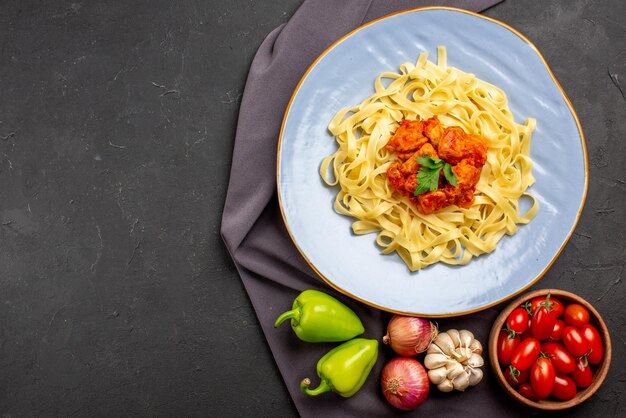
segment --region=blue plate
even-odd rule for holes
[[[582,210],[587,188],[587,158],[583,134],[574,109],[538,50],[521,34],[505,24],[470,12],[447,8],[427,8],[403,12],[386,17],[357,29],[335,43],[314,62],[299,84],[286,111],[278,149],[278,189],[281,210],[289,233],[301,253],[320,276],[332,287],[371,306],[397,313],[434,317],[454,316],[481,310],[507,299],[529,287],[545,273],[571,236]],[[507,94],[515,120],[520,124],[529,116],[538,120],[531,144],[531,155],[536,183],[529,190],[539,201],[539,212],[529,224],[520,226],[515,235],[503,238],[494,252],[474,258],[468,265],[456,267],[438,263],[412,274],[397,254],[382,255],[375,243],[375,234],[356,236],[351,231],[352,219],[334,212],[332,205],[337,189],[325,185],[318,174],[321,159],[337,150],[334,139],[327,129],[329,121],[340,108],[353,106],[372,94],[374,79],[383,71],[395,71],[404,62],[415,62],[420,53],[426,51],[435,62],[439,45],[447,47],[448,64],[499,87]]]

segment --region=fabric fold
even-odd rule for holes
[[[315,364],[335,344],[310,344],[299,341],[287,325],[274,329],[273,324],[278,315],[291,307],[293,299],[304,289],[314,288],[331,294],[355,310],[366,326],[364,337],[381,339],[391,315],[360,303],[335,291],[320,279],[299,253],[284,225],[276,194],[276,159],[278,138],[285,110],[293,92],[302,76],[318,56],[335,41],[364,23],[397,11],[419,7],[440,5],[459,7],[475,11],[483,10],[500,1],[496,0],[427,2],[421,1],[348,0],[339,2],[331,0],[306,0],[287,23],[273,30],[262,43],[251,65],[241,104],[233,153],[230,180],[222,219],[221,234],[239,273],[286,386],[300,414],[305,417],[392,416],[399,413],[386,404],[379,387],[379,377],[383,364],[394,355],[388,347],[381,346],[381,354],[365,385],[355,396],[345,399],[331,393],[312,398],[299,392],[299,381],[308,376],[316,383]],[[505,397],[486,364],[484,370],[486,378],[469,393],[442,394],[433,389],[428,401],[415,412],[415,416],[453,416],[480,417],[490,414],[497,416],[518,416],[523,413]],[[482,343],[486,344],[490,325],[497,314],[495,308],[471,315],[438,321],[441,327],[473,330]]]

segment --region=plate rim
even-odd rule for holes
[[[509,25],[494,18],[464,9],[445,6],[429,6],[402,10],[382,16],[357,27],[339,38],[320,53],[303,74],[293,91],[285,110],[279,133],[276,154],[276,183],[278,202],[281,216],[289,237],[302,257],[317,275],[328,285],[335,290],[370,307],[395,314],[428,318],[448,318],[472,314],[485,310],[504,302],[518,295],[528,289],[543,277],[560,255],[576,229],[584,208],[588,191],[589,173],[587,148],[584,133],[578,116],[569,98],[549,66],[546,60],[537,47],[523,34]],[[582,198],[574,221],[564,240],[547,265],[528,283],[518,290],[504,297],[480,307],[469,310],[453,313],[431,314],[404,311],[392,309],[363,299],[343,289],[324,276],[301,249],[292,232],[287,221],[281,195],[280,184],[280,160],[284,130],[294,100],[308,75],[327,54],[346,39],[365,28],[379,22],[400,15],[430,10],[442,10],[466,14],[495,23],[510,31],[528,45],[537,54],[565,101],[575,121],[582,147],[584,167],[584,184]]]

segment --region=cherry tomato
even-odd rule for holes
[[[574,357],[567,351],[563,345],[553,342],[545,342],[541,344],[541,352],[545,354],[549,358],[557,373],[567,374],[572,372],[575,370],[576,366]]]
[[[576,385],[581,388],[585,388],[591,385],[593,378],[593,374],[591,368],[585,359],[586,358],[580,358],[576,360],[576,368],[572,374],[572,377]]]
[[[532,337],[531,329],[530,328],[531,322],[531,318],[529,317],[526,330],[521,334],[521,340],[524,340],[530,337]]]
[[[564,311],[564,307],[563,303],[559,300],[555,298],[550,299],[553,305],[551,307],[556,317],[561,317]]]
[[[556,321],[552,332],[548,339],[548,340],[557,342],[562,340],[563,332],[565,325],[564,321],[560,319],[557,319]]]
[[[548,397],[551,394],[555,384],[555,371],[553,366],[549,359],[541,357],[532,366],[530,374],[530,381],[533,389],[537,396],[541,399]]]
[[[534,337],[539,340],[543,340],[548,339],[552,332],[554,328],[556,321],[556,317],[554,313],[549,311],[545,306],[539,306],[536,311],[535,310],[531,319],[531,332]]]
[[[565,326],[563,334],[563,342],[568,351],[575,357],[580,357],[586,354],[589,350],[589,346],[583,337],[583,333],[578,329],[572,326]]]
[[[531,337],[521,342],[514,350],[511,357],[510,364],[519,371],[523,371],[529,369],[533,364],[539,355],[540,353],[540,344],[538,340]]]
[[[568,376],[559,374],[557,373],[555,377],[555,381],[553,389],[551,394],[558,399],[563,401],[568,400],[574,398],[577,392],[576,384],[572,378]]]
[[[506,381],[512,386],[517,386],[520,382],[514,377],[512,372],[510,368],[506,366],[502,368],[502,372]]]
[[[591,364],[596,365],[600,363],[603,357],[604,352],[602,340],[598,331],[594,326],[589,324],[584,324],[581,328],[583,338],[591,351],[587,354],[587,359]]]
[[[519,345],[521,341],[519,335],[513,338],[509,338],[509,333],[505,330],[501,330],[498,337],[497,348],[497,355],[499,360],[501,364],[506,366],[510,364],[512,355],[514,351]]]
[[[523,383],[525,384],[520,384],[519,389],[519,393],[523,396],[531,400],[535,401],[539,400],[538,396],[537,395],[532,388],[531,384],[529,383]]]
[[[537,308],[541,305],[548,307],[550,311],[554,313],[557,318],[563,314],[564,310],[564,306],[562,302],[548,294],[545,296],[541,296],[533,298],[530,302],[530,312],[531,316],[536,312]]]
[[[516,378],[509,367],[504,367],[502,370],[506,381],[512,386],[517,386],[517,385],[525,383],[529,381],[530,371],[529,369],[519,372],[519,374]]]
[[[573,303],[568,305],[565,309],[564,314],[564,320],[566,324],[577,327],[580,327],[585,324],[589,322],[589,314],[586,308],[578,303]]]
[[[517,377],[517,379],[519,383],[520,384],[524,383],[529,382],[530,378],[530,369],[526,369],[528,370],[521,371]]]
[[[528,326],[528,321],[529,317],[528,313],[525,308],[518,307],[512,311],[509,315],[507,319],[507,329],[516,333],[520,334],[524,332]]]

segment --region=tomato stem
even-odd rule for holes
[[[512,378],[517,384],[518,380],[519,379],[517,379],[521,373],[522,372],[512,365],[509,365],[509,371],[510,375]]]
[[[589,367],[588,356],[593,350],[590,348],[587,352],[580,357],[578,358],[583,360],[584,367]]]
[[[551,312],[555,309],[551,308],[557,303],[551,301],[550,298],[550,294],[549,292],[546,296],[545,300],[537,304],[537,306],[534,313],[531,314],[531,312],[532,308],[529,309],[529,314],[533,315],[531,316],[536,316],[539,310],[543,307],[545,307],[548,312]],[[529,303],[531,302],[527,302],[527,304]]]
[[[509,325],[507,323],[506,328],[507,329],[503,329],[508,333],[508,339],[514,339],[517,335],[521,334],[514,331],[515,330],[510,329]]]
[[[553,302],[551,302],[550,297],[551,296],[549,292],[548,293],[544,305],[548,311],[549,312],[553,311],[552,306],[556,304]]]

